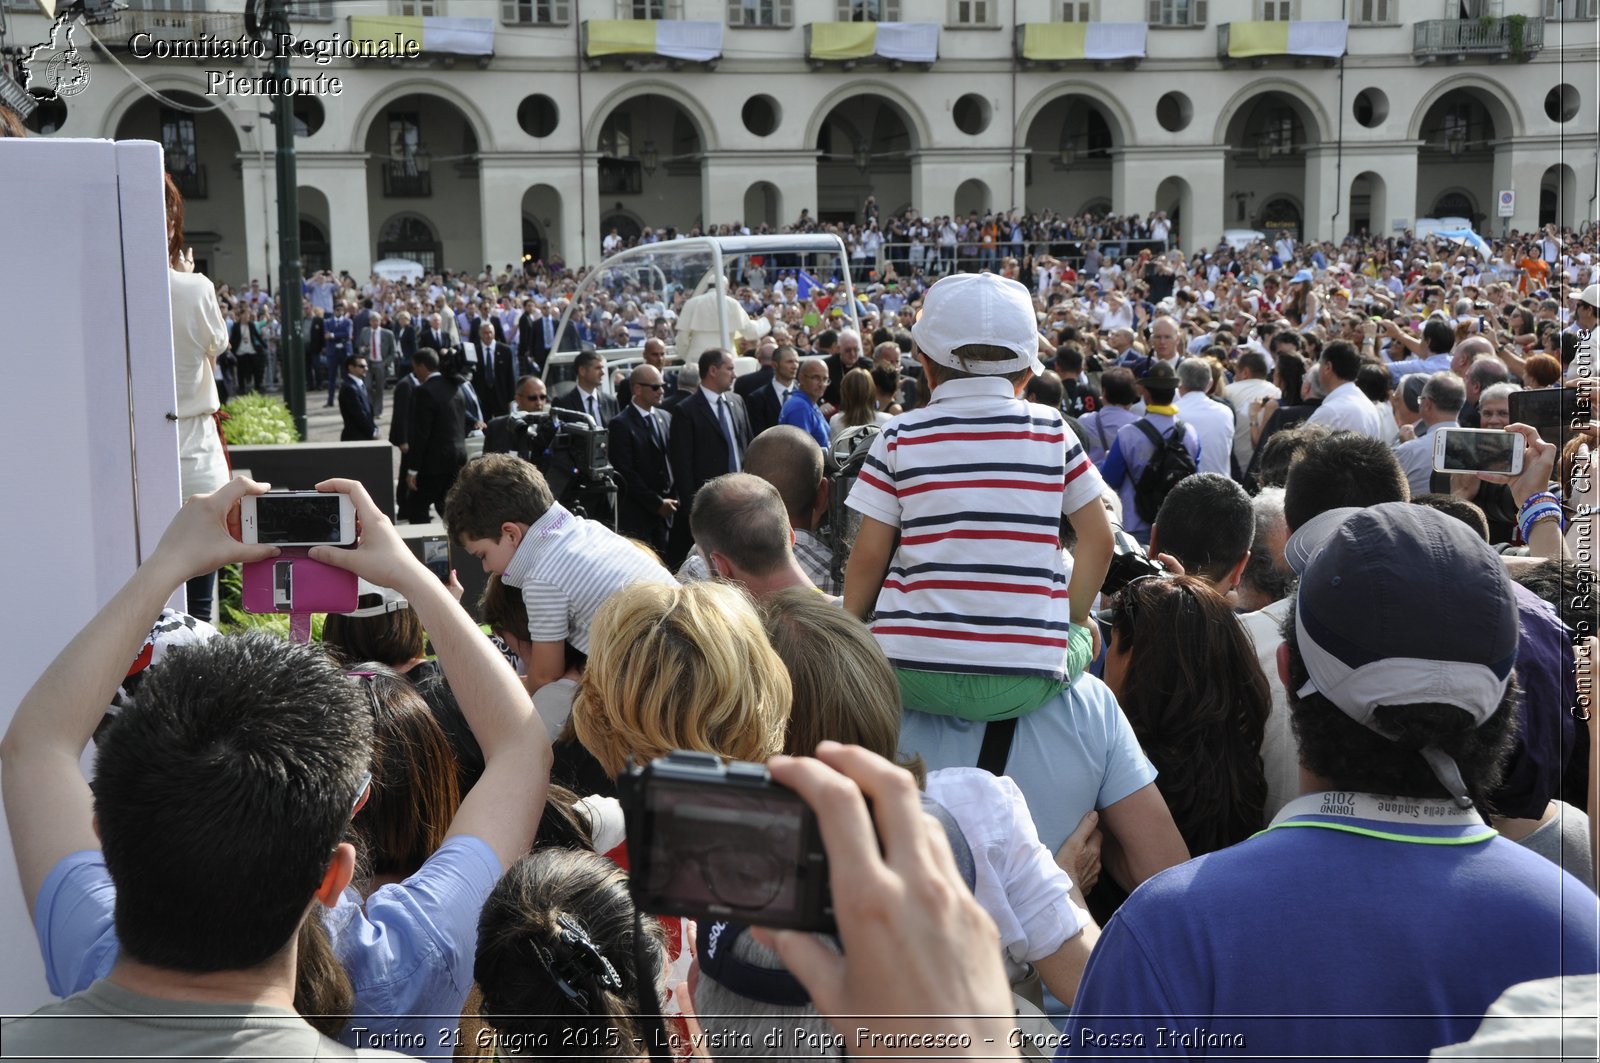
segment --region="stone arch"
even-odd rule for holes
[[[774,229],[782,224],[783,213],[781,188],[773,182],[763,180],[752,183],[744,193],[742,218],[747,226],[754,228],[760,225],[766,225]]]
[[[480,152],[490,153],[496,150],[491,128],[480,107],[469,97],[447,83],[425,77],[413,77],[385,84],[383,91],[375,95],[362,107],[348,133],[348,150],[359,153],[365,151],[365,143],[371,126],[395,100],[412,95],[433,95],[455,107],[472,127]]]
[[[164,73],[156,76],[143,78],[147,87],[163,94],[182,92],[207,102],[222,101],[213,109],[230,124],[239,144],[244,145],[247,136],[241,128],[241,119],[247,112],[241,111],[233,102],[233,97],[222,96],[207,97],[204,80],[184,78],[180,75]],[[99,137],[103,139],[115,139],[117,130],[129,111],[148,100],[160,106],[165,106],[148,91],[119,93],[103,116]],[[196,113],[210,114],[212,109],[206,109]]]
[[[972,213],[987,214],[992,208],[992,193],[987,183],[978,178],[969,178],[961,183],[956,190],[954,198],[954,214],[962,216]]]
[[[813,110],[808,120],[801,145],[802,150],[811,150],[817,142],[823,126],[834,109],[841,103],[855,96],[876,96],[897,111],[911,138],[911,150],[916,151],[931,143],[927,118],[909,95],[887,83],[870,80],[864,81],[851,80],[843,84],[825,96]]]
[[[628,81],[605,97],[584,117],[584,150],[592,154],[598,152],[601,130],[611,113],[632,98],[650,95],[662,96],[678,106],[696,127],[702,151],[708,153],[717,149],[715,124],[700,102],[683,91],[679,85],[669,81],[654,79],[640,79]]]
[[[1015,134],[1018,143],[1025,143],[1032,126],[1044,109],[1063,96],[1080,95],[1094,102],[1112,118],[1110,124],[1114,145],[1121,147],[1133,145],[1133,134],[1137,127],[1121,102],[1095,83],[1077,80],[1055,82],[1049,88],[1038,93],[1020,112],[1016,125]]]
[[[1443,79],[1431,87],[1422,97],[1413,111],[1408,124],[1407,139],[1420,140],[1422,127],[1428,113],[1436,103],[1452,91],[1466,90],[1484,104],[1496,124],[1496,138],[1503,139],[1524,135],[1525,124],[1520,107],[1513,96],[1502,86],[1477,74],[1466,73]]]
[[[1481,209],[1480,197],[1471,189],[1460,185],[1453,185],[1441,189],[1434,193],[1428,206],[1430,211],[1429,217],[1444,216],[1466,216],[1475,224],[1486,215]],[[1456,197],[1470,204],[1471,210],[1467,215],[1459,215],[1454,211],[1438,212],[1436,208],[1446,200]]]
[[[1211,143],[1226,144],[1228,131],[1233,121],[1259,97],[1268,93],[1278,93],[1288,97],[1300,113],[1301,120],[1306,126],[1308,143],[1320,143],[1328,139],[1328,130],[1333,127],[1328,115],[1321,102],[1297,82],[1280,78],[1268,78],[1252,81],[1232,96],[1219,112]]]

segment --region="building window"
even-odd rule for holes
[[[900,20],[900,0],[838,0],[836,7],[836,20],[860,22],[867,21],[883,21],[894,22]]]
[[[1259,9],[1259,21],[1291,21],[1294,17],[1292,0],[1260,0]]]
[[[127,5],[130,10],[201,13],[206,10],[205,0],[129,0]],[[63,3],[57,6],[66,7]]]
[[[389,130],[389,147],[391,159],[400,163],[409,168],[415,168],[416,160],[422,149],[421,143],[419,118],[417,112],[388,112]]]
[[[1075,23],[1085,23],[1095,21],[1094,5],[1092,0],[1063,0],[1060,6],[1060,13],[1061,21]]]
[[[534,25],[566,25],[570,19],[570,0],[502,0],[502,21],[509,24]]]
[[[682,18],[682,7],[681,0],[617,0],[617,18],[631,20],[665,20]]]
[[[997,0],[949,0],[948,25],[967,28],[992,26],[995,20]]]
[[[402,17],[429,17],[443,15],[445,5],[444,0],[390,0],[394,15]]]
[[[1597,16],[1597,9],[1600,9],[1600,0],[1545,0],[1544,9],[1545,17],[1557,21],[1594,20]]]
[[[192,174],[198,170],[198,157],[195,133],[195,122],[192,114],[164,106],[160,112],[162,142],[165,158],[165,168],[171,174]]]
[[[1389,26],[1395,23],[1396,9],[1397,5],[1396,0],[1356,0],[1351,9],[1351,21],[1353,26]]]
[[[599,154],[604,157],[623,158],[633,155],[631,136],[631,114],[613,114],[603,125],[599,140]]]
[[[728,0],[728,24],[733,27],[764,27],[787,28],[793,25],[793,0]]]
[[[290,19],[298,21],[331,21],[333,16],[333,9],[332,0],[300,0],[287,8]]]
[[[1174,28],[1196,28],[1204,26],[1207,20],[1207,0],[1147,0],[1147,22],[1154,26]]]

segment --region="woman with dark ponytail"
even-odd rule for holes
[[[651,917],[642,921],[646,939],[636,954],[634,930],[638,924],[625,873],[607,858],[577,849],[544,848],[521,859],[505,873],[485,903],[480,917],[474,976],[482,996],[480,1014],[489,1029],[474,1036],[482,1043],[464,1047],[468,1056],[558,1056],[585,1058],[638,1058],[651,1033],[639,1023],[641,979],[660,999],[666,954],[660,923]],[[646,971],[637,970],[635,955],[643,955]]]

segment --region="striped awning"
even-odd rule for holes
[[[1277,21],[1232,22],[1228,24],[1227,53],[1228,58],[1246,58],[1285,55],[1330,58],[1339,58],[1347,52],[1348,22],[1341,20],[1318,21],[1312,20]]]
[[[1145,22],[1025,23],[1022,35],[1021,58],[1032,61],[1064,61],[1079,60],[1106,61],[1145,58],[1148,26]]]
[[[808,25],[808,59],[820,61],[846,61],[875,57],[906,62],[933,63],[938,59],[939,23],[883,22],[819,22]]]
[[[720,58],[723,50],[723,23],[708,21],[627,19],[623,20],[589,20],[585,22],[585,56],[591,58],[624,55],[655,55],[667,58],[699,62],[709,62]]]
[[[415,41],[423,53],[492,56],[496,21],[488,18],[425,16],[350,16],[350,38],[359,45],[363,42],[377,44]]]

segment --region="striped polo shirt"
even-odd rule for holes
[[[1011,384],[1000,377],[949,380],[934,391],[930,405],[893,417],[876,440],[846,504],[855,511],[901,530],[901,537],[878,599],[873,633],[894,665],[915,670],[1066,678],[1070,606],[1058,539],[1060,518],[1098,498],[1104,483],[1057,410],[1016,399]]]
[[[640,580],[676,585],[671,573],[649,554],[597,522],[577,517],[559,504],[554,505],[529,528],[502,577],[503,582],[519,587],[528,612],[530,641],[537,642],[569,641],[579,652],[588,653],[591,626],[595,613],[612,593]]]

